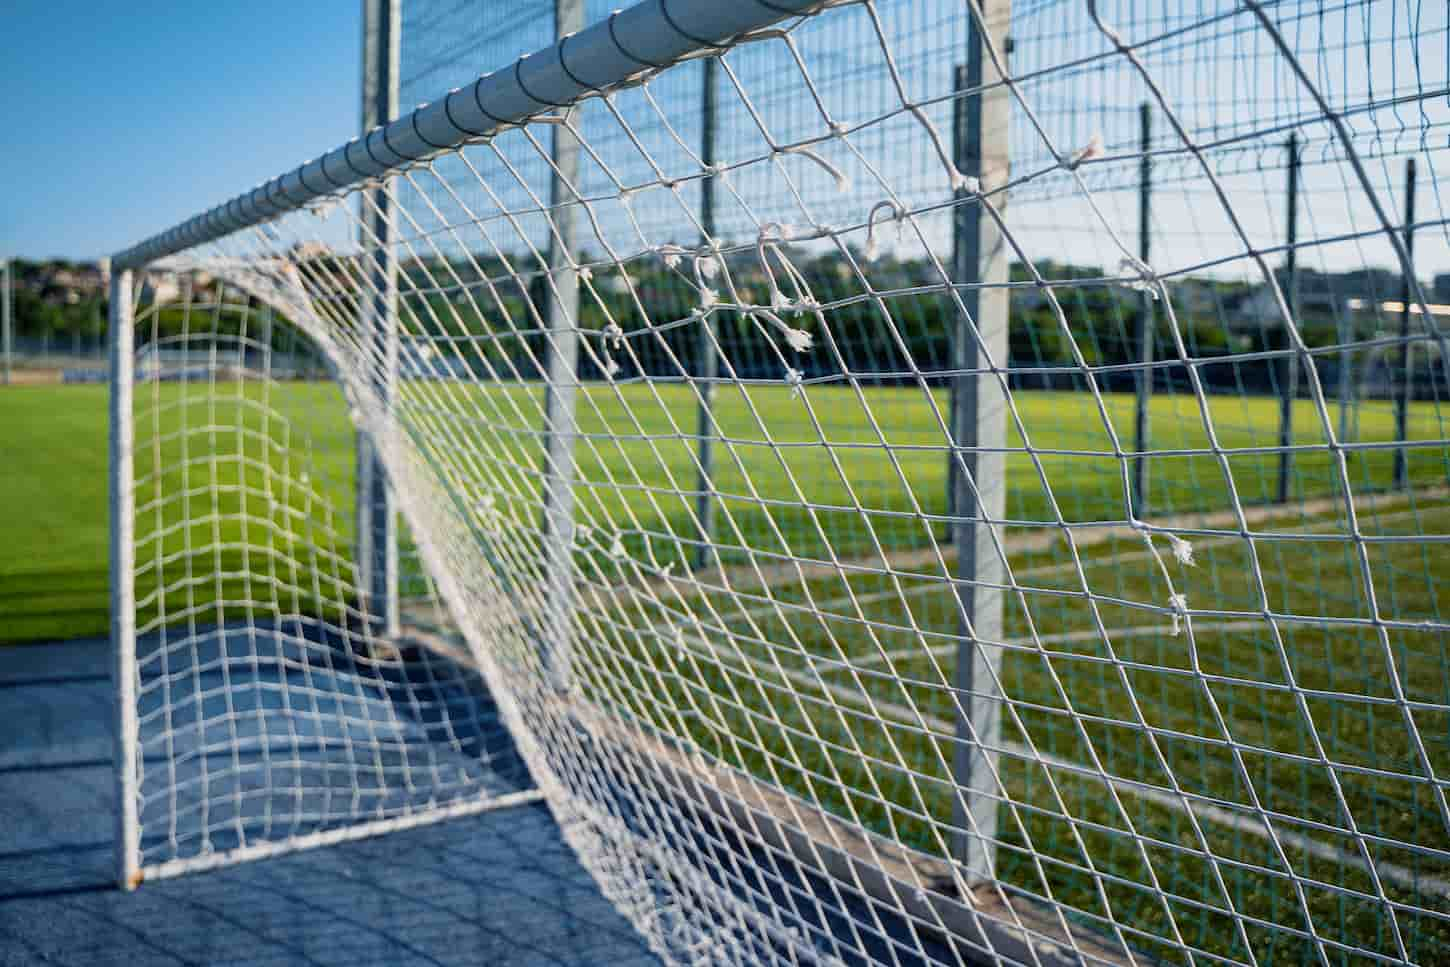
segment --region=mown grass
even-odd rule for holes
[[[759,556],[845,557],[924,546],[944,530],[946,464],[937,412],[946,416],[947,394],[895,387],[866,389],[812,387],[800,398],[777,385],[721,386],[714,405],[720,436],[712,481],[718,494],[716,539],[723,561],[741,561],[746,547]],[[0,643],[103,633],[107,626],[106,389],[98,386],[16,387],[0,393],[0,488],[7,553],[0,560]],[[657,562],[690,560],[700,535],[694,523],[698,467],[693,461],[696,397],[682,385],[629,385],[588,387],[580,402],[578,516],[593,525],[621,529],[625,546],[642,554],[646,539]],[[1132,397],[1107,396],[1108,425],[1086,394],[1022,392],[1015,395],[1017,414],[1038,457],[1017,453],[1008,458],[1008,516],[1022,521],[1121,519],[1125,513],[1120,460],[1113,452],[1107,428],[1130,440]],[[469,473],[496,488],[501,509],[524,521],[540,513],[542,393],[534,387],[484,390],[423,383],[405,393],[414,423],[448,463],[469,447],[485,458],[468,460]],[[1164,456],[1151,461],[1153,507],[1159,515],[1224,508],[1231,488],[1246,505],[1274,499],[1276,456],[1233,451],[1276,443],[1276,403],[1269,398],[1213,397],[1212,420],[1223,455]],[[332,507],[334,551],[349,557],[353,524],[353,438],[340,394],[329,385],[288,383],[272,387],[267,405],[298,428],[290,461],[309,460],[312,495]],[[1203,422],[1191,397],[1161,393],[1152,402],[1153,447],[1190,451],[1208,446]],[[205,388],[165,384],[151,406],[149,389],[138,395],[138,444],[171,431],[183,412],[172,405],[186,393],[199,408]],[[1326,450],[1296,456],[1292,494],[1299,501],[1335,493],[1340,480]],[[1347,471],[1356,493],[1385,489],[1391,481],[1391,449],[1351,452]],[[188,437],[188,449],[225,483],[237,442],[202,430]],[[1447,476],[1444,447],[1410,450],[1411,475],[1417,484],[1439,483]],[[1360,443],[1382,442],[1393,437],[1393,412],[1386,403],[1363,404]],[[1416,403],[1411,422],[1412,439],[1445,439],[1438,407]],[[1294,416],[1300,446],[1323,445],[1318,412],[1301,400]],[[218,412],[220,423],[262,419],[262,410],[233,403]],[[221,386],[257,403],[261,389]],[[1008,446],[1021,447],[1022,434],[1014,418]]]
[[[109,592],[107,388],[87,385],[15,387],[0,392],[0,501],[6,509],[0,529],[0,642],[42,641],[107,633]],[[138,535],[144,535],[158,518],[146,502],[155,487],[141,478],[157,453],[168,464],[167,487],[185,480],[193,492],[186,500],[201,519],[192,532],[198,547],[210,545],[214,494],[222,548],[209,547],[192,564],[195,598],[214,599],[220,578],[230,592],[241,574],[240,523],[224,517],[239,507],[237,493],[227,490],[239,480],[237,424],[258,422],[260,411],[224,403],[208,414],[202,388],[162,387],[162,407],[153,414],[148,399],[138,403],[137,453],[138,499]],[[287,460],[310,459],[317,505],[330,504],[337,522],[335,543],[344,554],[351,545],[352,439],[339,393],[327,385],[287,384],[271,395],[270,405],[305,429],[312,444],[301,444],[285,459],[274,449],[270,458],[280,475]],[[184,397],[195,431],[187,438],[188,468],[175,463],[181,446],[174,441],[157,452],[150,444],[179,427]],[[173,503],[165,512],[166,521],[178,520],[181,504]],[[141,547],[137,557],[144,566],[147,548]],[[292,504],[306,506],[300,494],[294,494]],[[263,552],[262,542],[250,541],[253,550]],[[256,400],[259,391],[249,387],[248,396]]]
[[[1138,537],[1114,537],[1083,548],[1081,576],[1056,525],[1123,519],[1123,460],[1109,430],[1129,440],[1132,398],[1108,396],[1106,423],[1085,394],[1019,392],[1008,444],[1007,481],[1008,539],[1055,535],[1012,552],[1000,687],[1011,707],[1003,722],[1000,875],[1020,888],[1064,904],[1169,961],[1177,940],[1212,955],[1264,963],[1355,962],[1355,947],[1399,956],[1391,919],[1358,853],[1417,875],[1450,878],[1450,844],[1431,774],[1450,768],[1449,667],[1442,633],[1446,544],[1420,539],[1356,543],[1336,497],[1344,486],[1312,405],[1299,403],[1291,504],[1259,528],[1293,536],[1248,544],[1222,516],[1205,520],[1223,536],[1196,539],[1197,567],[1179,565],[1159,539],[1169,576]],[[960,624],[954,596],[936,558],[909,555],[939,542],[945,528],[944,392],[812,387],[799,397],[778,386],[722,387],[715,401],[718,558],[733,581],[661,601],[659,575],[693,556],[695,398],[685,386],[598,385],[581,394],[576,500],[600,550],[619,537],[631,560],[582,555],[590,605],[576,665],[596,696],[730,764],[770,779],[924,851],[947,849],[954,720],[963,694],[949,687]],[[138,587],[143,621],[214,620],[219,600],[260,611],[335,612],[351,605],[353,441],[341,396],[329,386],[230,384],[219,399],[182,384],[138,392]],[[0,641],[103,633],[106,626],[106,413],[103,387],[57,387],[0,392],[0,497],[8,508],[0,570]],[[414,384],[402,396],[414,444],[454,477],[490,527],[533,531],[542,508],[542,394],[536,389]],[[1193,399],[1160,393],[1152,408],[1153,447],[1178,452],[1151,460],[1153,521],[1273,500],[1277,455],[1276,401],[1228,396],[1210,401],[1216,451]],[[1411,493],[1361,506],[1360,532],[1374,538],[1450,534],[1444,447],[1410,450]],[[878,547],[904,574],[864,570],[760,583],[733,565],[804,558],[875,559]],[[1422,963],[1450,960],[1445,921],[1403,907],[1395,915],[1408,951]],[[1284,838],[1287,867],[1268,839],[1140,793],[1146,788],[1254,817],[1263,811]],[[1389,490],[1393,450],[1352,450],[1344,471],[1358,496]],[[1446,897],[1399,881],[1380,884],[1391,901],[1448,913]],[[1361,444],[1392,439],[1393,410],[1367,403],[1359,416]],[[1416,404],[1411,437],[1444,440],[1438,409]],[[1186,597],[1193,633],[1172,634],[1171,593]],[[1045,766],[1020,750],[1028,746],[1089,770]],[[1305,920],[1289,869],[1300,878],[1310,916]]]
[[[1139,540],[1094,548],[1080,578],[1060,547],[1021,556],[1016,580],[1032,590],[1008,598],[1000,686],[1010,706],[1002,725],[999,873],[1016,887],[1077,909],[1104,931],[1116,923],[1134,946],[1177,964],[1176,940],[1215,956],[1277,964],[1317,963],[1320,945],[1333,963],[1361,963],[1367,950],[1430,964],[1450,958],[1450,899],[1442,885],[1450,876],[1450,835],[1431,775],[1450,770],[1450,717],[1444,709],[1450,662],[1443,630],[1327,623],[1371,615],[1360,563],[1340,519],[1330,515],[1308,520],[1278,519],[1261,528],[1320,540],[1250,544],[1234,536],[1199,540],[1194,567],[1171,564],[1174,586],[1196,610],[1236,613],[1194,615],[1191,630],[1173,634],[1164,577]],[[899,592],[883,577],[834,578],[757,591],[754,602],[726,593],[640,593],[604,563],[577,666],[599,698],[695,745],[719,761],[771,779],[900,841],[940,855],[951,843],[953,731],[967,695],[951,687],[959,616],[952,591],[939,582],[907,581]],[[1448,555],[1439,543],[1391,542],[1370,545],[1375,596],[1404,623],[1444,622]],[[1364,513],[1363,532],[1372,537],[1450,533],[1450,505],[1410,496]],[[1196,830],[1177,791],[1210,808]],[[1352,829],[1358,831],[1383,879],[1377,889]],[[1261,834],[1266,814],[1281,842]],[[1038,755],[1079,767],[1044,765]],[[1276,617],[1261,616],[1265,597]]]

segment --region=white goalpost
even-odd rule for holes
[[[1445,12],[1381,19],[1369,4],[1075,4],[1021,0],[649,0],[616,13],[558,0],[542,15],[500,16],[440,0],[369,4],[365,135],[113,257],[111,285],[112,636],[116,672],[117,875],[123,886],[542,799],[601,890],[670,964],[1430,964],[1450,957],[1450,623],[1439,606],[1450,540],[1444,322],[1431,282],[1450,236],[1438,191],[1450,108],[1426,65],[1445,61]]]

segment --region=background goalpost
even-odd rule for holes
[[[914,0],[650,0],[620,12],[569,0],[499,10],[436,0],[366,3],[363,136],[112,259],[112,636],[116,649],[119,880],[125,885],[541,798],[602,889],[669,963],[1433,963],[1450,956],[1450,828],[1446,618],[1439,605],[1450,520],[1441,299],[1429,280],[1448,250],[1438,174],[1447,161],[1446,12],[1404,3],[1161,4]]]

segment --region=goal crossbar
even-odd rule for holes
[[[743,36],[822,6],[822,0],[646,0],[517,60],[512,65],[480,76],[477,80],[302,165],[116,254],[111,261],[115,271],[133,269],[248,228],[400,169],[463,146],[653,72],[661,71],[691,56],[740,42]]]

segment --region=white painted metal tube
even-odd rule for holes
[[[662,68],[733,38],[820,6],[822,0],[647,0],[529,55],[399,119],[130,248],[114,256],[115,270],[134,268],[262,222],[392,171],[495,133],[597,91],[612,88],[640,74]]]
[[[136,700],[134,549],[134,512],[135,489],[133,467],[134,432],[133,275],[128,269],[113,272],[110,282],[110,494],[110,611],[113,691],[116,713],[113,751],[115,767],[115,858],[117,883],[124,890],[134,889],[139,882],[138,727]]]

